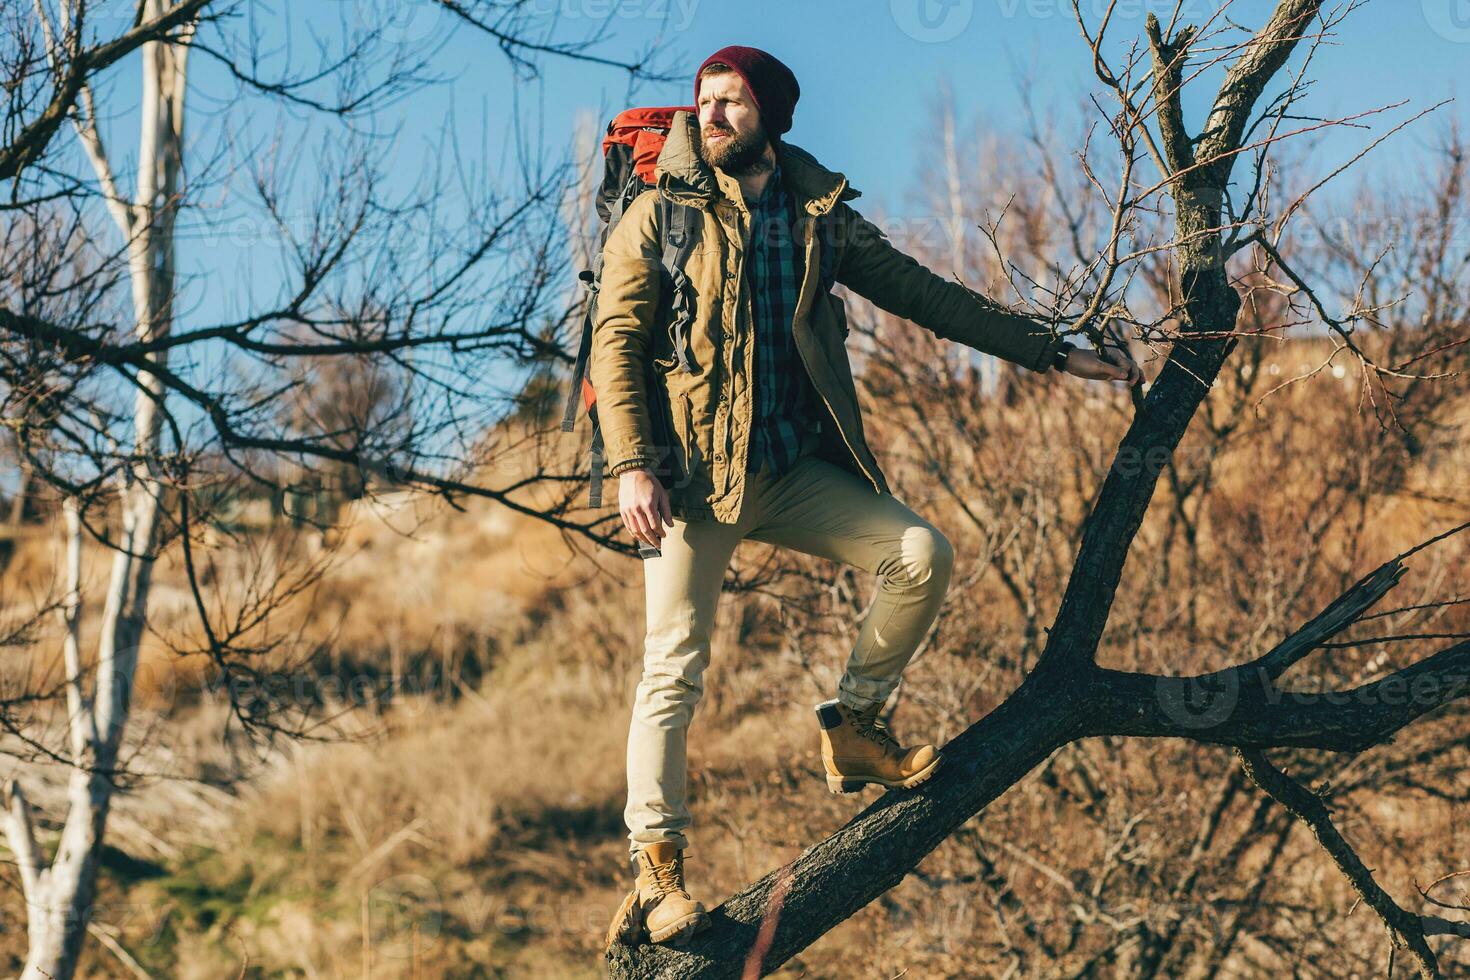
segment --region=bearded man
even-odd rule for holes
[[[610,473],[617,478],[620,515],[633,538],[658,552],[643,562],[646,617],[643,668],[634,703],[627,749],[629,852],[638,877],[609,929],[608,941],[682,941],[709,921],[706,908],[687,891],[683,866],[691,817],[687,802],[686,732],[700,698],[724,573],[740,540],[753,539],[855,566],[876,576],[876,597],[862,620],[834,697],[814,707],[826,785],[832,792],[854,792],[868,785],[910,790],[933,776],[944,758],[934,744],[901,745],[879,714],[941,606],[955,556],[947,536],[892,494],[867,443],[845,346],[848,331],[842,301],[829,292],[837,283],[935,334],[1034,370],[1136,384],[1142,373],[1124,350],[1099,356],[919,265],[847,204],[858,195],[844,177],[785,140],[800,91],[792,70],[766,51],[734,45],[711,54],[695,73],[696,114],[678,113],[657,163],[657,185],[634,200],[606,241],[589,371],[597,399]],[[685,269],[695,302],[685,350],[669,355],[659,197],[698,209],[697,242]],[[657,388],[646,382],[649,360],[668,365]],[[657,471],[665,461],[676,463],[677,478],[667,487]],[[659,445],[654,418],[668,419],[668,446]]]

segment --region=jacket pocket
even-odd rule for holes
[[[656,475],[665,486],[681,477],[677,470],[679,465],[677,445],[679,441],[678,430],[680,413],[676,407],[677,403],[676,397],[668,389],[666,376],[657,370],[651,362],[645,362],[643,369],[643,381],[653,443],[653,451],[656,457],[653,468]]]
[[[685,390],[674,395],[677,406],[676,417],[676,442],[681,472],[676,477],[677,481],[676,486],[681,488],[690,485],[703,462],[703,455],[699,445],[698,432],[695,422],[691,398]]]

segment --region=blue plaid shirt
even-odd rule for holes
[[[791,333],[804,267],[804,256],[796,239],[797,215],[794,200],[783,185],[778,165],[760,197],[747,203],[751,216],[751,232],[746,265],[754,318],[756,391],[754,416],[747,470],[758,470],[763,462],[769,462],[773,476],[788,470],[800,453],[802,433],[817,430],[816,395]]]

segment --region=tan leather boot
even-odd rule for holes
[[[639,872],[632,892],[627,895],[612,921],[606,939],[608,949],[615,942],[633,945],[645,938],[652,942],[680,944],[709,923],[708,915],[704,906],[689,894],[684,883],[682,851],[672,842],[659,842],[640,849],[635,857]]]
[[[822,756],[829,790],[834,793],[857,792],[869,783],[891,788],[911,789],[926,781],[940,765],[942,757],[934,745],[924,744],[909,748],[902,747],[878,718],[881,705],[865,711],[858,711],[834,699],[817,706],[816,710],[821,728]]]

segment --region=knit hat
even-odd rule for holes
[[[792,113],[801,93],[795,75],[786,65],[769,53],[752,47],[733,45],[719,50],[705,60],[695,75],[695,104],[698,105],[701,74],[707,66],[717,63],[729,65],[746,83],[761,113],[763,125],[770,136],[778,136],[791,129]]]

